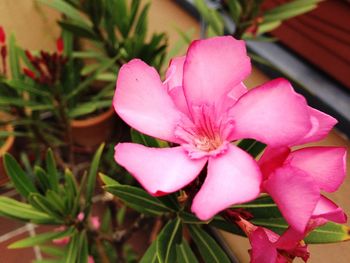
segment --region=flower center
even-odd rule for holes
[[[194,106],[192,113],[192,120],[184,117],[176,128],[175,135],[184,142],[182,145],[188,152],[191,158],[199,158],[210,155],[216,155],[223,152],[226,148],[227,140],[233,129],[233,122],[224,116],[217,116],[214,108],[206,105],[202,105],[200,106]]]

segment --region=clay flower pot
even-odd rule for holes
[[[8,136],[3,144],[0,148],[0,186],[3,185],[9,181],[9,179],[6,173],[3,163],[3,158],[4,154],[8,152],[12,153],[13,151],[13,147],[15,138],[12,134],[11,136]],[[13,126],[9,125],[7,125],[2,128],[3,129],[9,132],[13,132]]]
[[[114,109],[110,108],[108,111],[104,112],[99,115],[87,119],[81,120],[74,120],[71,122],[73,138],[74,143],[80,146],[88,148],[94,148],[110,138],[113,130],[113,126],[115,121],[115,116]]]

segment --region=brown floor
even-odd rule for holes
[[[37,5],[34,0],[0,0],[0,25],[4,26],[8,32],[14,32],[20,44],[31,49],[54,49],[55,46],[54,41],[60,33],[54,21],[59,16],[50,9]],[[169,33],[169,41],[171,48],[175,47],[177,42],[180,38],[177,33],[176,28],[186,31],[193,29],[193,38],[197,38],[199,34],[199,27],[197,22],[182,10],[171,0],[152,0],[150,23],[151,30],[159,32],[166,31]],[[326,263],[330,262],[345,263],[349,262],[350,254],[350,242],[339,244],[317,245],[310,246],[312,255],[309,262],[314,263]],[[19,262],[23,263],[30,262],[30,258],[33,254],[32,250],[24,251],[20,252],[20,250],[4,252],[7,242],[0,244],[0,262],[12,263]],[[225,234],[225,237],[234,251],[243,262],[249,262],[247,250],[249,246],[246,239],[230,235]],[[350,215],[350,201],[349,197],[350,189],[350,180],[348,171],[348,176],[344,184],[338,192],[332,195],[332,199],[344,208],[346,212]],[[339,133],[334,130],[327,138],[318,144],[325,145],[336,145],[350,147],[350,142]],[[254,69],[252,74],[246,83],[249,86],[255,86],[269,80],[259,71]],[[7,231],[11,231],[16,223],[13,222],[6,224]],[[347,160],[348,167],[350,167],[350,154]],[[3,231],[4,225],[2,221],[0,221],[1,230]],[[185,47],[182,49],[184,53]]]

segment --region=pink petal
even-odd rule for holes
[[[269,241],[268,235],[263,228],[259,227],[249,236],[249,238],[252,248],[250,255],[251,253],[251,263],[276,263],[277,255],[277,251],[276,249],[270,240]],[[278,239],[278,235],[276,233],[277,237]]]
[[[313,177],[313,178],[320,188],[328,192],[333,192],[337,190],[344,180],[346,175],[346,149],[342,147],[311,147],[298,150],[291,153],[287,160],[293,167],[296,167],[304,171]]]
[[[275,148],[268,146],[259,160],[258,163],[264,178],[264,180],[268,179],[269,175],[273,173],[277,168],[282,167],[290,152],[291,151],[289,147],[279,147]]]
[[[323,196],[322,195],[320,199],[318,202],[314,211],[313,210],[312,218],[314,219],[318,218],[322,218],[328,221],[336,222],[341,224],[346,223],[347,219],[347,217],[343,210],[337,205],[333,202],[327,198]]]
[[[177,191],[194,180],[203,168],[207,160],[206,158],[195,160],[190,159],[182,147],[166,148],[149,148],[142,145],[130,143],[119,143],[115,148],[115,161],[129,171],[151,195],[160,195]]]
[[[169,67],[166,73],[166,79],[163,84],[167,84],[168,88],[168,92],[169,91],[176,87],[183,86],[183,67],[186,57],[187,56],[181,56],[183,57],[178,57],[171,59]]]
[[[298,232],[304,232],[308,222],[313,212],[320,197],[319,189],[313,178],[308,176],[305,172],[295,168],[285,166],[285,167],[277,169],[263,184],[264,189],[271,195],[287,222]]]
[[[118,114],[127,124],[145,134],[165,140],[173,142],[177,141],[173,133],[176,125],[180,118],[181,114],[176,108],[173,102],[162,83],[156,70],[138,59],[135,59],[122,66],[119,72],[116,90],[113,101],[114,108]]]
[[[183,87],[181,86],[175,86],[177,87],[173,87],[170,91],[169,89],[168,93],[172,99],[177,109],[182,112],[188,116],[190,116],[189,110],[186,99],[184,95]]]
[[[231,110],[230,114],[235,121],[235,126],[234,139],[249,138],[253,138],[272,146],[289,145],[295,141],[303,137],[307,134],[311,127],[306,101],[303,97],[295,92],[289,82],[283,79],[276,79],[254,89],[249,91],[238,100]]]
[[[244,80],[249,74],[251,70],[250,60],[246,53],[245,42],[236,40],[230,36],[223,36],[221,37],[214,37],[209,39],[193,41],[189,48],[187,54],[184,66],[184,91],[188,102],[195,105],[207,104],[208,105],[219,105],[223,99],[230,91]]]
[[[311,107],[308,107],[309,112],[310,116],[311,126],[312,124],[311,130],[300,141],[294,143],[293,145],[299,145],[310,142],[318,141],[326,137],[330,131],[335,125],[337,122],[337,120],[331,116],[315,109]]]
[[[230,91],[227,95],[228,96],[225,96],[220,105],[217,105],[218,110],[216,111],[219,112],[224,112],[226,113],[229,109],[233,107],[233,106],[238,100],[241,96],[242,96],[248,91],[246,87],[243,82],[239,84],[232,89]]]
[[[249,201],[257,197],[260,192],[261,175],[258,167],[254,159],[244,151],[235,146],[229,144],[227,151],[216,157],[210,157],[208,167],[208,172],[207,177],[199,192],[198,192],[193,201],[192,210],[201,220],[207,220],[214,216],[215,214],[232,205]]]

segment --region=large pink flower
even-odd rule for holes
[[[131,173],[150,194],[157,196],[177,191],[193,181],[208,162],[207,176],[200,190],[193,200],[192,210],[201,220],[206,220],[231,205],[248,201],[256,198],[260,191],[261,175],[259,168],[251,156],[229,142],[244,138],[253,138],[272,146],[290,145],[311,136],[314,125],[312,119],[316,120],[316,126],[320,126],[312,108],[308,107],[304,98],[295,92],[287,80],[281,79],[271,81],[248,92],[242,81],[247,77],[251,70],[250,60],[247,56],[244,42],[228,36],[195,41],[191,44],[186,55],[172,60],[166,75],[166,80],[162,82],[156,70],[136,58],[120,68],[113,105],[120,117],[132,127],[143,133],[180,145],[172,148],[148,148],[134,143],[119,143],[115,149],[115,160]]]
[[[328,192],[333,192],[337,190],[344,180],[345,176],[346,156],[346,149],[342,147],[313,147],[305,148],[291,152],[291,150],[287,147],[276,148],[268,147],[259,161],[259,165],[263,175],[263,190],[270,194],[278,206],[283,215],[292,228],[301,233],[305,232],[308,224],[314,213],[322,208],[330,207],[330,203],[326,201],[320,194],[322,190]]]

